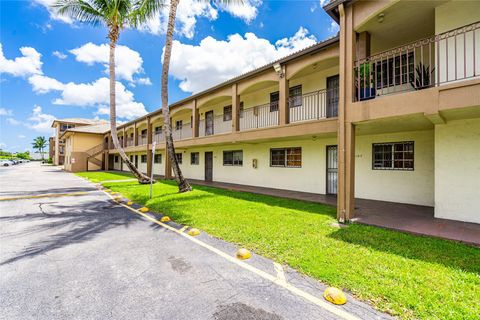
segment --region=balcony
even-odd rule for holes
[[[240,129],[241,131],[260,128],[270,127],[279,125],[279,118],[278,103],[270,103],[262,105],[256,106],[242,110],[241,109],[240,116]]]
[[[134,146],[134,138],[132,137],[127,137],[126,142],[126,147],[130,147]]]
[[[190,125],[190,123],[185,123],[180,127],[173,129],[173,139],[176,140],[181,140],[185,139],[192,138],[192,129]]]
[[[148,139],[147,134],[143,134],[138,136],[138,144],[139,146],[144,145],[146,145],[148,141]]]
[[[289,118],[291,123],[313,120],[316,120],[333,117],[337,117],[338,113],[339,88],[333,88],[331,89],[325,89],[289,98]]]
[[[155,141],[157,144],[162,143],[165,141],[165,137],[163,133],[164,132],[159,132],[154,134],[153,141]]]
[[[203,119],[199,121],[199,137],[207,136],[212,135],[231,132],[232,130],[232,120],[224,120],[224,116],[220,115],[208,120],[207,119]]]
[[[420,90],[449,83],[480,77],[480,21],[475,23],[432,36],[389,50],[356,61],[354,68],[355,100],[360,101],[372,99],[380,96],[409,91]]]

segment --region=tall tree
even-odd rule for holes
[[[163,0],[58,0],[53,6],[59,14],[65,15],[82,22],[96,26],[102,24],[108,28],[109,48],[109,67],[110,89],[110,122],[112,142],[129,169],[135,176],[141,184],[150,183],[150,178],[139,171],[129,159],[119,142],[117,133],[116,114],[116,90],[115,86],[116,82],[115,71],[115,50],[121,31],[128,26],[137,26],[143,24],[155,15],[163,5]]]
[[[162,98],[162,110],[164,121],[164,128],[166,143],[167,153],[171,162],[175,177],[179,188],[179,192],[187,192],[192,190],[192,189],[188,182],[184,177],[179,166],[175,153],[175,149],[173,140],[171,122],[169,105],[168,104],[168,77],[171,54],[172,54],[172,45],[174,29],[175,25],[176,13],[180,0],[170,0],[170,4],[165,46],[164,53],[162,71],[162,77],[161,82],[162,86],[161,90]],[[243,3],[243,0],[213,0],[212,2],[222,5],[227,5],[231,3]],[[204,2],[209,2],[208,0]]]
[[[44,154],[43,152],[46,147],[48,143],[46,138],[43,136],[39,136],[35,138],[32,144],[33,148],[37,150],[38,150],[41,155],[42,160],[44,160]]]
[[[172,46],[174,27],[175,25],[176,13],[179,2],[179,0],[171,0],[170,4],[165,46],[162,69],[161,87],[162,105],[162,112],[164,120],[164,129],[166,142],[167,154],[171,162],[175,177],[180,193],[191,191],[192,189],[188,182],[184,177],[182,173],[175,153],[175,149],[173,141],[171,122],[170,113],[170,109],[168,103],[168,78],[170,62],[172,50]]]

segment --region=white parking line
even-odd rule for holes
[[[285,282],[286,284],[286,279],[282,265],[276,262],[273,262],[274,268],[277,274],[277,278],[281,281]]]

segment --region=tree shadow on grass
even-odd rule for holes
[[[369,248],[376,251],[383,252],[403,257],[409,259],[419,260],[430,263],[442,265],[449,268],[462,270],[468,272],[480,275],[480,249],[453,241],[409,234],[392,230],[388,230],[372,226],[360,225],[355,224],[345,228],[341,228],[329,234],[328,237],[355,245]]]
[[[39,202],[40,213],[27,213],[22,215],[8,216],[4,216],[0,217],[0,222],[4,226],[14,223],[21,222],[31,222],[33,226],[26,227],[17,232],[7,233],[8,238],[37,235],[40,239],[35,238],[31,243],[27,244],[22,252],[1,262],[0,265],[6,265],[21,260],[34,257],[38,255],[44,254],[56,249],[87,241],[108,230],[120,227],[127,227],[141,218],[133,214],[128,210],[119,206],[112,201],[95,201],[74,206],[60,205],[54,205],[55,202],[49,203],[45,203]],[[49,213],[49,205],[53,209],[53,213]]]

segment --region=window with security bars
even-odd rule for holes
[[[183,121],[182,120],[178,120],[177,122],[176,120],[175,130],[182,130],[183,125]]]
[[[199,153],[197,152],[192,152],[191,155],[191,165],[198,165],[199,163]]]
[[[243,152],[242,150],[238,150],[236,151],[224,151],[223,154],[223,165],[226,166],[242,166],[243,164]]]
[[[228,106],[226,106],[222,109],[224,109],[223,114],[223,121],[228,121],[232,120],[232,106],[230,105]]]
[[[283,167],[300,168],[302,165],[302,154],[301,147],[294,147],[290,148],[276,148],[270,150],[270,166],[275,167]]]
[[[377,170],[405,170],[410,171],[414,170],[414,142],[410,141],[408,142],[384,143],[377,143],[373,144],[373,158],[372,169]]]
[[[162,154],[155,154],[154,159],[154,163],[162,163]]]
[[[141,163],[146,163],[147,161],[147,155],[141,155]]]
[[[377,89],[380,89],[396,85],[407,84],[410,82],[413,77],[414,73],[414,57],[413,52],[409,52],[395,57],[384,59],[373,64],[372,68],[375,70],[376,78]]]
[[[181,164],[182,164],[183,156],[183,154],[181,153],[176,153],[175,155],[178,163]]]

